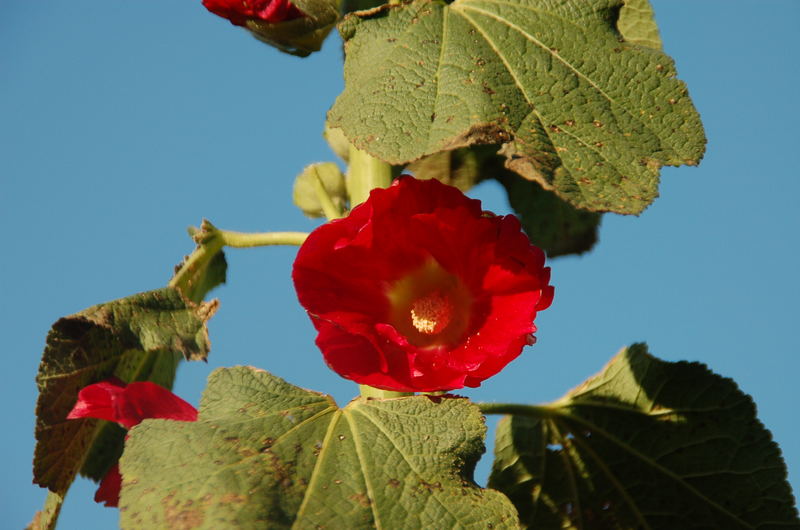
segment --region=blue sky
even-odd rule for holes
[[[46,492],[31,484],[36,371],[48,328],[56,319],[97,303],[164,286],[175,264],[193,247],[184,229],[206,217],[222,228],[245,231],[312,230],[317,222],[304,218],[291,204],[292,179],[306,163],[335,159],[320,135],[325,112],[342,87],[340,44],[332,38],[322,52],[304,60],[282,55],[205,11],[198,2],[136,2],[76,3],[5,0],[0,7],[0,224],[5,232],[0,270],[0,324],[5,350],[1,390],[7,416],[0,448],[7,459],[0,494],[4,525],[22,527],[42,505]],[[796,29],[800,19],[800,2],[654,0],[666,51],[673,56],[704,121],[710,144],[700,167],[663,170],[660,198],[640,217],[605,216],[599,246],[589,255],[553,260],[554,305],[537,318],[539,341],[501,374],[465,394],[477,400],[535,402],[553,400],[597,371],[622,346],[642,340],[661,358],[698,360],[735,381],[757,401],[760,418],[782,446],[794,487],[800,486],[800,429],[796,422],[797,375],[800,370],[798,247],[800,176],[797,167],[798,82]],[[216,367],[247,364],[264,368],[298,385],[333,394],[341,405],[358,393],[354,385],[329,372],[313,344],[312,328],[297,301],[289,279],[294,248],[229,250],[229,284],[214,292],[223,305],[210,324],[213,349],[208,363],[186,363],[180,368],[175,391],[196,405],[208,373]],[[62,515],[61,528],[106,528],[116,525],[117,511],[93,504],[94,484],[81,480],[72,488]],[[472,193],[498,214],[509,211],[498,185],[483,184]]]

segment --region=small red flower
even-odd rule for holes
[[[79,392],[77,402],[66,419],[91,418],[103,419],[118,423],[128,430],[145,419],[168,419],[180,421],[197,421],[197,409],[165,388],[151,382],[134,382],[127,385],[118,379],[113,378],[86,386]],[[108,507],[117,507],[121,485],[121,476],[117,464],[104,477],[95,495],[95,502],[104,503]]]
[[[233,25],[246,26],[247,20],[260,20],[270,23],[277,23],[303,17],[304,13],[287,0],[203,0],[203,5],[211,12],[221,17],[228,19]]]
[[[525,344],[532,344],[536,313],[550,306],[554,289],[549,285],[550,269],[544,266],[544,252],[531,244],[514,216],[495,216],[482,211],[480,201],[467,198],[459,190],[436,181],[402,177],[388,189],[373,190],[367,202],[353,209],[348,217],[330,222],[313,231],[299,250],[292,274],[300,302],[307,310],[318,332],[317,342],[328,365],[341,376],[374,387],[398,391],[435,391],[479,386],[483,380],[495,374],[520,354]]]

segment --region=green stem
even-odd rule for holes
[[[309,234],[301,232],[244,233],[217,229],[209,221],[204,220],[199,230],[195,228],[190,229],[190,233],[198,245],[167,285],[183,291],[195,273],[205,267],[223,247],[244,248],[275,245],[302,245]]]
[[[527,416],[536,418],[551,417],[555,415],[555,409],[551,406],[526,405],[509,403],[488,403],[478,402],[474,403],[483,414],[509,414]]]
[[[366,398],[392,398],[414,396],[414,392],[399,392],[384,390],[365,385],[359,385],[360,395]]]
[[[63,504],[66,491],[63,495],[48,490],[45,504],[42,510],[36,513],[33,521],[28,528],[39,530],[55,530],[57,521]]]
[[[224,246],[239,248],[279,245],[288,245],[301,246],[308,236],[308,233],[300,232],[277,232],[255,233],[246,233],[221,230],[217,230],[218,233],[222,239]]]
[[[350,148],[347,186],[350,199],[351,208],[363,203],[368,198],[370,190],[377,188],[388,188],[392,181],[392,166],[351,145]]]

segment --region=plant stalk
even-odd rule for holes
[[[382,399],[413,396],[414,392],[398,392],[380,389],[365,385],[359,385],[360,395],[366,398],[384,398]]]
[[[392,181],[392,166],[351,145],[350,149],[347,188],[350,199],[351,209],[367,200],[372,189],[379,188],[388,188]]]

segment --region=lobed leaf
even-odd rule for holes
[[[515,413],[502,419],[498,427],[495,452],[495,461],[489,485],[506,493],[518,509],[523,524],[530,528],[619,529],[797,528],[800,523],[780,450],[757,417],[752,398],[741,392],[732,380],[718,376],[699,363],[662,361],[648,354],[644,345],[636,345],[619,353],[602,371],[555,403],[540,407],[520,406]]]
[[[213,303],[190,307],[176,290],[165,288],[94,306],[74,315],[59,319],[50,329],[36,380],[40,392],[36,409],[36,446],[34,460],[34,482],[63,496],[79,470],[92,479],[100,480],[122,451],[124,430],[115,424],[93,419],[67,420],[66,416],[75,404],[79,390],[90,384],[115,376],[127,382],[149,380],[171,389],[178,361],[181,357],[192,360],[205,359],[210,348],[205,323],[213,312]]]
[[[508,499],[494,491],[481,489],[472,480],[474,465],[483,450],[484,425],[479,410],[465,399],[416,397],[385,400],[358,398],[340,410],[330,397],[295,387],[268,373],[245,367],[215,370],[202,399],[198,423],[147,420],[133,429],[120,464],[124,481],[121,499],[121,523],[123,528],[179,527],[206,528],[455,528],[472,527],[517,528],[517,516]]]
[[[329,113],[328,127],[339,127],[356,146],[392,164],[405,164],[430,154],[478,144],[502,144],[507,166],[584,210],[640,213],[657,195],[658,176],[661,165],[698,164],[706,142],[700,121],[683,83],[677,79],[672,59],[658,50],[637,44],[650,38],[639,34],[630,14],[641,2],[626,7],[623,0],[467,0],[416,0],[406,4],[349,14],[340,25],[346,51],[345,88]],[[627,42],[616,26],[625,6],[623,25],[635,42]]]

